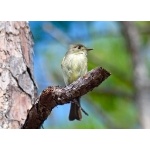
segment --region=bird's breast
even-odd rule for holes
[[[86,54],[82,53],[80,54],[69,54],[69,56],[68,56],[63,60],[63,64],[62,65],[64,66],[62,66],[65,71],[65,73],[64,71],[66,78],[67,76],[67,84],[69,84],[76,80],[80,77],[86,74],[87,72],[87,58]]]

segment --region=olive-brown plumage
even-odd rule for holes
[[[80,44],[76,44],[74,45],[70,45],[69,49],[65,55],[65,56],[62,61],[61,65],[63,73],[64,80],[66,85],[68,85],[75,81],[80,77],[81,77],[87,73],[87,52],[93,49],[89,49],[84,46]],[[76,119],[77,120],[81,120],[82,118],[81,110],[80,105],[80,99],[79,97],[73,100],[72,99],[70,110],[69,116],[69,120],[72,121]]]

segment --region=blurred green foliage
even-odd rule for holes
[[[98,87],[93,90],[83,97],[81,102],[83,107],[89,114],[89,116],[85,116],[83,113],[83,121],[74,121],[72,122],[68,121],[69,105],[60,106],[54,109],[48,119],[45,121],[44,126],[46,128],[79,128],[83,129],[88,128],[88,129],[103,128],[139,128],[138,119],[138,110],[136,107],[136,103],[133,99],[134,95],[133,76],[132,65],[133,67],[131,56],[127,48],[126,47],[126,43],[121,31],[120,23],[116,22],[65,22],[59,21],[61,22],[30,22],[31,30],[35,38],[35,52],[36,50],[35,59],[35,75],[40,91],[49,85],[60,85],[64,86],[64,83],[61,71],[60,63],[66,51],[67,51],[68,44],[67,42],[65,47],[59,39],[58,31],[60,31],[74,43],[81,43],[87,46],[87,47],[94,48],[94,51],[91,51],[88,55],[88,69],[90,70],[96,67],[100,66],[104,68],[111,73],[111,76],[106,80]],[[143,52],[142,52],[148,67],[150,70],[150,54],[148,50],[150,46],[150,38],[149,33],[150,22],[136,22],[135,24],[137,27],[141,36],[141,39]],[[53,32],[57,31],[55,36],[58,36],[58,38],[54,37],[51,32],[47,33],[43,28],[43,24],[50,23],[53,28]],[[40,76],[41,72],[44,72],[44,76]],[[38,62],[39,58],[41,60],[39,64]],[[39,48],[40,43],[42,45]],[[46,84],[42,86],[44,82]]]

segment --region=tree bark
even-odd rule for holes
[[[139,112],[139,118],[142,128],[150,128],[150,80],[148,76],[148,72],[142,56],[140,52],[141,52],[141,46],[142,48],[140,37],[138,30],[134,24],[134,22],[130,22],[126,21],[125,22],[121,22],[124,36],[127,44],[127,47],[130,53],[131,53],[131,57],[133,62],[133,74],[134,72],[133,79],[135,91],[135,100],[137,103],[138,108]]]
[[[26,120],[24,126],[23,124],[22,129],[36,129],[40,128],[43,123],[47,118],[50,113],[51,113],[52,109],[58,105],[62,105],[71,102],[71,100],[77,97],[79,97],[83,95],[92,90],[110,76],[110,73],[108,72],[104,69],[99,67],[100,68],[94,69],[89,72],[84,76],[79,78],[78,80],[67,86],[63,88],[57,86],[49,87],[43,91],[39,98],[37,103],[34,105],[33,106],[29,112]]]
[[[37,94],[37,90],[33,77],[33,63],[32,59],[33,49],[33,43],[31,34],[28,23],[26,22],[12,22],[6,21],[8,22],[0,22],[0,128],[20,128],[24,122],[27,116],[27,112],[31,107]]]

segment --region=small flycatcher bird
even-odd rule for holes
[[[63,73],[64,80],[66,85],[68,85],[75,81],[80,77],[84,76],[87,72],[87,52],[94,49],[92,49],[86,48],[84,45],[80,44],[76,44],[74,45],[70,45],[69,49],[65,55],[65,56],[62,61],[61,66]],[[75,98],[72,102],[71,100],[71,104],[69,116],[69,120],[72,121],[76,119],[77,120],[81,120],[82,118],[80,103],[80,97],[77,98]]]

